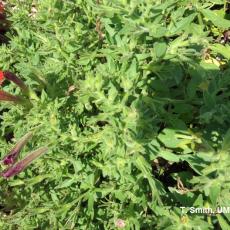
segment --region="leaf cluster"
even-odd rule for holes
[[[228,41],[222,42],[224,34],[230,27],[227,1],[219,0],[154,0],[103,0],[99,1],[87,0],[10,0],[6,7],[11,26],[6,35],[10,41],[0,47],[0,67],[18,74],[37,95],[31,98],[31,108],[1,103],[0,110],[1,154],[2,158],[21,136],[33,130],[35,135],[21,155],[38,146],[50,146],[50,151],[18,176],[8,180],[1,180],[1,198],[0,225],[1,229],[71,229],[116,229],[116,220],[121,219],[125,221],[125,229],[201,229],[229,228],[230,214],[207,215],[183,214],[180,207],[229,207],[229,171],[230,165],[229,152],[230,104],[229,100],[230,76],[229,54],[230,48]],[[2,86],[6,92],[20,93],[11,83]]]

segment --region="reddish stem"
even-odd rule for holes
[[[24,91],[26,93],[28,92],[28,88],[23,81],[14,74],[12,72],[8,71],[3,71],[4,77],[9,80],[13,82],[21,88],[23,92]]]
[[[15,96],[2,90],[0,90],[0,101],[9,101],[13,102],[18,103],[18,104],[23,102],[24,101],[21,97],[17,96]]]

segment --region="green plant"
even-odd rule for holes
[[[50,151],[17,176],[8,180],[1,178],[1,214],[0,225],[2,229],[118,229],[213,229],[217,228],[228,229],[230,218],[228,213],[213,215],[183,213],[180,207],[225,207],[229,205],[229,147],[230,109],[229,98],[230,76],[228,44],[225,34],[230,26],[227,1],[195,0],[140,0],[136,1],[122,0],[103,1],[83,0],[33,0],[21,1],[11,0],[6,7],[9,13],[8,18],[12,25],[6,35],[10,40],[9,44],[3,44],[0,48],[0,68],[19,75],[33,93],[25,96],[30,99],[31,106],[27,107],[5,103],[0,103],[1,119],[1,153],[3,158],[15,140],[31,130],[37,130],[26,150],[30,150],[36,147],[49,145]],[[12,84],[5,83],[2,87],[5,92],[19,94],[18,89]]]

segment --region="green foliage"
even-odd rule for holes
[[[230,85],[229,44],[218,43],[218,39],[230,26],[227,13],[228,1],[220,0],[154,0],[109,0],[94,1],[90,0],[12,0],[7,4],[8,16],[12,26],[6,35],[10,38],[9,44],[3,44],[0,48],[0,68],[18,74],[36,94],[30,97],[31,108],[4,103],[0,103],[1,119],[1,157],[5,156],[20,138],[32,130],[35,135],[20,156],[40,146],[49,146],[49,151],[16,177],[7,180],[1,179],[1,194],[0,229],[117,229],[117,219],[125,220],[125,229],[202,229],[229,228],[230,214],[220,214],[211,216],[204,214],[183,214],[180,207],[229,207],[230,171],[229,147],[230,131],[230,110],[229,91]],[[11,83],[3,85],[3,89],[7,92],[20,94],[19,90]]]

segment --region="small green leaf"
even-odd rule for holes
[[[229,60],[230,58],[230,46],[228,45],[224,45],[226,46],[219,44],[215,44],[211,46],[210,45],[211,50],[212,50],[218,54],[220,54],[224,56],[225,58]]]
[[[167,147],[172,148],[177,148],[179,145],[181,141],[177,139],[175,135],[176,135],[175,131],[171,129],[164,129],[162,133],[158,135],[159,140]]]
[[[222,145],[222,151],[229,151],[230,149],[230,130],[229,128],[224,137],[224,139]]]
[[[214,184],[216,185],[212,185],[210,188],[210,192],[209,194],[212,204],[215,205],[216,205],[217,199],[219,195],[221,190],[221,186],[218,184]]]
[[[161,150],[159,153],[159,157],[160,156],[166,160],[174,162],[178,162],[180,161],[180,157],[177,155],[168,151]]]
[[[218,213],[217,218],[222,229],[223,230],[229,230],[230,226],[224,218],[219,214]]]
[[[194,13],[190,15],[177,22],[172,21],[168,28],[168,34],[166,35],[170,36],[178,33],[187,28],[187,25],[188,27],[197,15],[197,13]]]
[[[156,42],[154,45],[154,49],[156,57],[158,58],[162,58],[165,54],[167,50],[167,44],[164,42]]]
[[[194,207],[203,207],[204,206],[204,202],[202,194],[199,194],[199,195],[193,204]]]
[[[207,9],[202,9],[201,11],[204,16],[209,20],[216,26],[223,29],[229,29],[230,27],[230,21],[223,18],[216,13],[211,10]]]

